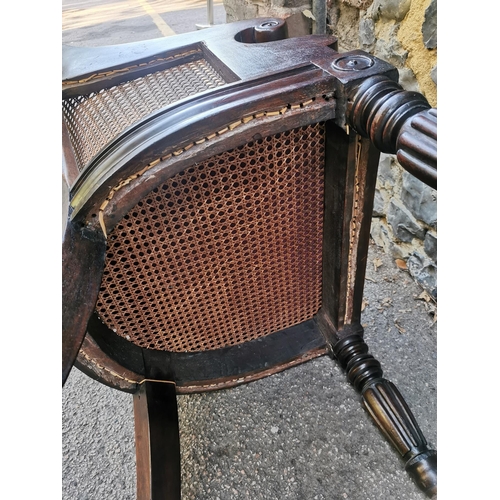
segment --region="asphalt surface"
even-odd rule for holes
[[[208,24],[208,16],[206,2],[202,0],[174,0],[164,1],[156,0],[152,1],[140,0],[123,1],[107,0],[63,0],[62,29],[62,42],[69,45],[88,46],[99,46],[133,42],[163,37],[166,31],[172,35],[197,31],[197,25],[203,26]],[[214,17],[214,25],[225,23],[226,17],[224,8],[221,1],[214,1],[213,13]]]
[[[384,439],[363,408],[359,397],[334,361],[325,356],[276,375],[236,388],[211,393],[178,396],[182,455],[182,499],[235,499],[422,500],[426,498],[409,479],[397,454]],[[405,397],[430,444],[436,446],[437,411],[436,372],[436,329],[434,304],[426,301],[419,286],[384,253],[372,244],[369,255],[363,318],[365,337],[372,353],[381,361],[385,376],[396,384]],[[135,461],[132,396],[103,386],[74,369],[62,391],[63,449],[62,500],[135,499]],[[78,45],[105,45],[159,37],[165,26],[145,11],[143,3],[98,2],[65,2],[63,6],[63,42]],[[207,21],[206,7],[198,7],[166,11],[165,5],[183,7],[181,2],[150,2],[165,24],[177,33],[191,31]],[[224,22],[223,6],[215,6],[215,23]],[[124,6],[128,6],[128,14],[122,16]]]
[[[218,392],[178,396],[182,455],[182,499],[235,499],[422,500],[426,498],[409,479],[397,454],[384,439],[363,408],[359,397],[335,362],[325,356],[276,375],[239,387]],[[405,397],[430,444],[436,445],[436,325],[433,321],[433,305],[418,298],[422,291],[406,272],[400,269],[379,249],[372,245],[370,250],[363,319],[366,340],[372,353],[382,364],[385,376],[394,382]],[[135,499],[135,459],[132,396],[103,386],[74,369],[63,390],[63,500]]]

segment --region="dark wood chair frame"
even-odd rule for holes
[[[204,58],[221,74],[227,84],[178,101],[145,117],[112,140],[79,172],[66,125],[63,119],[64,176],[70,189],[67,224],[63,240],[63,385],[74,363],[88,375],[111,387],[134,394],[139,499],[180,499],[180,451],[176,395],[230,387],[255,380],[328,353],[341,364],[376,424],[405,461],[405,466],[420,488],[433,498],[437,495],[437,453],[430,449],[403,397],[392,383],[385,379],[379,362],[367,351],[360,320],[374,193],[380,151],[396,154],[402,166],[432,187],[436,187],[437,114],[421,94],[405,91],[397,84],[398,72],[389,64],[361,51],[338,54],[335,36],[314,36],[286,39],[286,25],[279,19],[258,19],[165,39],[94,49],[66,47],[63,53],[63,100],[100,91],[158,70]],[[252,341],[208,351],[178,353],[141,348],[112,333],[94,313],[105,261],[107,237],[126,213],[151,190],[187,167],[253,140],[315,123],[325,123],[323,274],[322,306],[316,315],[303,323]]]

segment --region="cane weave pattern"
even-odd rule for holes
[[[311,318],[321,306],[324,137],[324,125],[316,124],[265,138],[226,152],[182,171],[144,197],[109,234],[104,274],[96,308],[100,318],[110,329],[140,347],[177,352],[205,351],[242,343],[294,325]]]
[[[184,64],[153,73],[92,94],[63,99],[63,114],[69,133],[78,168],[82,170],[91,159],[107,144],[127,128],[151,113],[179,100],[225,84],[224,80],[206,60],[202,59]]]

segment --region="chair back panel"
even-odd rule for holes
[[[323,124],[314,124],[256,140],[192,166],[177,174],[143,198],[121,221],[109,235],[104,273],[96,308],[98,316],[116,334],[143,348],[174,352],[188,352],[212,350],[247,342],[311,319],[321,307],[324,192],[325,132]]]
[[[83,170],[87,163],[104,147],[128,127],[138,122],[153,112],[182,99],[225,84],[226,82],[206,59],[201,59],[169,67],[160,71],[156,71],[111,87],[85,95],[72,96],[63,100],[63,113],[79,171]]]

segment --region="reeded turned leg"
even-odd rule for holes
[[[352,334],[338,341],[333,347],[333,354],[346,372],[348,381],[361,393],[364,405],[381,431],[399,453],[405,462],[405,468],[422,490],[433,499],[437,499],[437,452],[428,447],[427,442],[406,402],[394,384],[382,377],[383,373],[380,363],[368,352],[368,347],[360,334]]]

